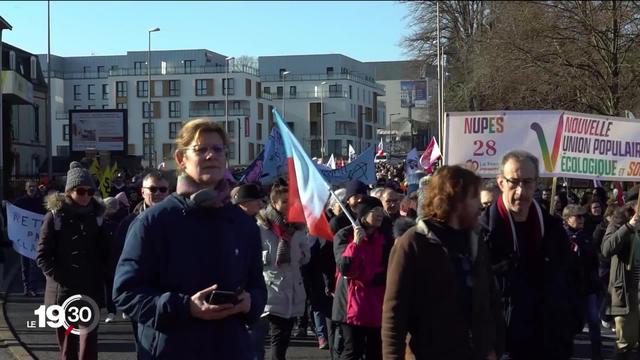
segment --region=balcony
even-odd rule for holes
[[[225,117],[225,109],[189,109],[189,117]],[[229,109],[229,116],[251,116],[251,110],[247,108],[241,108],[239,109]]]
[[[344,74],[288,74],[286,77],[286,82],[299,81],[315,81],[319,82],[323,81],[344,80],[348,80],[363,84],[364,85],[373,87],[381,91],[381,96],[384,96],[385,92],[385,86],[366,79],[365,77],[346,73]],[[282,82],[282,77],[276,73],[272,75],[262,75],[260,80],[264,83],[268,82]]]
[[[181,64],[178,66],[166,66],[164,74],[161,67],[152,67],[150,70],[152,75],[169,75],[200,74],[226,74],[226,67],[222,66],[197,66],[185,67]],[[109,76],[147,76],[147,69],[145,65],[141,68],[124,68],[114,69],[109,71]],[[232,74],[241,73],[254,76],[259,76],[259,70],[249,66],[232,66],[229,70],[230,78]]]
[[[68,112],[56,112],[55,117],[56,120],[68,120]]]
[[[320,99],[323,94],[324,99],[331,98],[348,98],[348,91],[330,91],[332,92],[325,91],[324,93],[312,91],[305,91],[299,92],[293,95],[287,95],[284,99]],[[282,95],[273,94],[271,96],[271,100],[282,100]]]

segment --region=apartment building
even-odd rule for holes
[[[227,69],[227,57],[206,49],[188,50],[152,51],[150,55],[150,85],[147,70],[147,51],[130,51],[125,55],[103,56],[63,57],[51,56],[51,66],[53,103],[51,111],[52,119],[52,141],[54,145],[54,155],[69,156],[69,134],[68,111],[75,109],[128,109],[128,154],[142,157],[143,165],[165,163],[168,168],[174,168],[173,156],[175,139],[183,123],[194,118],[208,118],[226,126],[230,138],[229,157],[230,164],[247,164],[261,151],[268,136],[268,123],[271,100],[262,97],[262,88],[257,69],[234,64],[234,60],[229,60]],[[149,106],[149,90],[152,98]]]
[[[0,83],[2,87],[3,130],[3,168],[7,170],[3,174],[6,185],[10,178],[39,178],[40,167],[46,160],[46,115],[45,108],[48,89],[37,56],[7,43],[2,43],[2,70]]]
[[[377,130],[385,127],[386,111],[385,103],[379,99],[385,95],[385,87],[374,80],[374,67],[340,54],[322,54],[318,55],[266,56],[258,58],[264,96],[271,95],[272,104],[282,113],[289,126],[310,156],[326,158],[332,154],[339,156],[347,156],[349,144],[358,152],[378,143]]]

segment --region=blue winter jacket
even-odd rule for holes
[[[144,359],[253,359],[253,354],[246,325],[258,319],[265,305],[267,294],[262,272],[260,233],[254,220],[237,207],[230,204],[221,208],[190,207],[183,197],[173,194],[159,204],[144,212],[133,221],[127,234],[125,245],[116,270],[113,292],[114,301],[118,308],[138,323],[138,357]],[[251,293],[251,309],[248,314],[236,315],[220,320],[207,321],[194,318],[190,314],[190,297],[197,292],[215,284],[222,290],[233,291],[240,287]]]

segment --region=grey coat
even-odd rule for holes
[[[308,263],[310,258],[310,250],[305,232],[299,229],[295,232],[291,240],[291,263],[277,266],[276,261],[277,248],[279,240],[271,229],[271,224],[261,212],[257,217],[257,222],[260,229],[262,244],[263,274],[268,293],[267,302],[263,314],[270,314],[285,318],[291,318],[300,316],[304,313],[306,297],[300,267]]]
[[[607,228],[601,247],[603,256],[611,259],[608,291],[611,298],[611,305],[606,309],[606,314],[614,316],[619,316],[629,314],[629,290],[634,289],[637,293],[638,285],[632,283],[633,277],[632,273],[633,261],[633,246],[640,246],[639,242],[638,233],[633,231],[622,218],[620,221],[612,221]]]

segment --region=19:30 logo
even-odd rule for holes
[[[33,312],[38,318],[37,325],[35,321],[27,321],[27,328],[56,328],[64,327],[68,336],[69,333],[77,335],[89,333],[98,326],[100,314],[99,309],[95,301],[89,297],[84,295],[73,295],[66,300],[62,305],[49,305],[51,306],[41,305]]]

